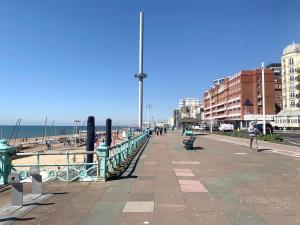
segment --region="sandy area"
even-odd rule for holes
[[[73,156],[72,152],[86,150],[86,146],[82,146],[80,147],[76,146],[76,151],[74,146],[65,145],[62,143],[57,143],[52,145],[52,150],[47,150],[46,146],[44,145],[37,145],[37,146],[19,151],[19,152],[30,153],[34,153],[39,152],[43,153],[50,152],[57,152],[64,153],[64,155],[40,155],[39,158],[39,163],[40,165],[45,164],[67,164],[69,160],[69,163],[80,163],[84,162],[86,156],[85,154],[77,155]],[[36,155],[32,156],[29,156],[13,159],[13,165],[30,164],[38,164],[37,157]],[[113,136],[113,144],[118,143],[124,142],[125,140],[121,138],[120,134],[119,137]],[[56,140],[59,138],[64,136],[56,136],[52,138]],[[57,165],[56,167],[46,167],[49,169],[57,169]],[[68,158],[66,152],[69,151],[69,159]],[[96,142],[95,145],[95,149],[96,149],[98,145]],[[35,138],[31,138],[28,142],[31,140],[35,140]],[[94,161],[96,161],[96,157],[94,154]],[[102,141],[104,137],[101,137],[100,140]],[[21,141],[23,140],[19,140],[17,141]],[[22,169],[26,169],[24,168],[22,167]]]

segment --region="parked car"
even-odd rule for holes
[[[220,124],[222,125],[218,128],[219,130],[220,131],[224,131],[222,132],[229,131],[234,131],[234,125],[232,124]]]
[[[219,127],[217,126],[213,126],[212,129],[214,131],[219,131]]]
[[[202,126],[200,126],[199,129],[201,131],[209,131],[209,127],[204,125]]]
[[[266,134],[273,134],[273,127],[268,121],[266,124]],[[263,134],[263,124],[261,123],[257,124],[256,123],[256,128],[258,129],[260,134]]]

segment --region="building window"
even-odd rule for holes
[[[290,77],[290,81],[294,81],[294,76],[292,74]]]
[[[290,73],[294,73],[294,68],[292,66],[290,69]]]
[[[295,101],[293,100],[291,100],[290,105],[291,107],[295,107]]]
[[[294,62],[293,58],[290,58],[289,61],[289,65],[293,65],[294,63]]]
[[[295,93],[293,92],[291,92],[290,95],[290,97],[294,98],[295,97]]]

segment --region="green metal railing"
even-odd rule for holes
[[[28,153],[17,153],[17,157],[35,157],[34,163],[22,164],[11,163],[11,156],[5,151],[0,149],[0,184],[7,183],[5,178],[12,170],[17,172],[23,181],[31,176],[29,174],[30,167],[34,166],[38,166],[45,181],[61,181],[65,182],[80,181],[104,181],[121,166],[127,163],[129,157],[142,146],[148,137],[148,133],[145,132],[122,143],[112,147],[108,147],[103,143],[97,148],[96,152],[76,151],[70,151],[68,150],[63,152],[55,151]],[[47,157],[65,158],[59,163],[47,163]],[[91,154],[95,155],[93,163],[87,163],[85,160],[87,154]],[[75,156],[81,156],[81,162],[74,161]],[[46,160],[43,160],[44,156]]]

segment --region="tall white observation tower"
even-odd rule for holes
[[[146,78],[147,78],[147,76],[143,71],[143,40],[144,20],[144,16],[143,12],[140,12],[140,23],[139,42],[139,70],[137,74],[136,73],[135,78],[137,78],[139,83],[139,93],[138,112],[138,127],[141,128],[142,128],[143,122],[143,79]]]

